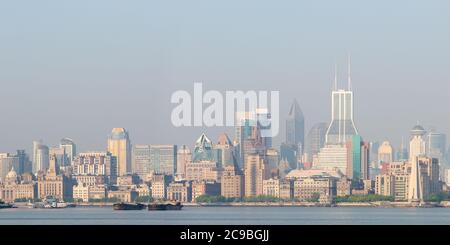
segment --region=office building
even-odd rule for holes
[[[324,147],[327,128],[329,126],[325,123],[317,123],[312,127],[308,133],[305,146],[306,160],[309,162],[313,162],[313,159],[317,156],[320,151],[320,149]]]
[[[389,163],[393,162],[393,148],[390,143],[389,141],[384,141],[378,149],[378,163],[380,164],[385,163]]]
[[[117,175],[119,176],[124,175],[131,172],[131,145],[128,132],[123,128],[113,128],[111,133],[108,139],[108,150],[117,160]]]
[[[270,174],[268,170],[267,163],[266,159],[262,156],[258,154],[249,154],[245,162],[244,174],[245,180],[244,179],[245,187],[245,196],[249,197],[254,196],[258,196],[263,194],[263,181],[269,178]]]
[[[62,138],[60,142],[60,148],[64,149],[64,152],[66,156],[67,164],[65,164],[69,166],[71,165],[73,160],[77,154],[77,152],[76,145],[72,139],[68,138]]]
[[[286,122],[286,144],[300,146],[302,150],[305,145],[305,122],[303,113],[297,101],[298,100],[294,100],[289,110],[288,116]]]
[[[192,154],[190,150],[186,145],[183,145],[178,149],[177,154],[177,159],[176,176],[181,179],[184,179],[186,175],[186,167],[189,162],[191,162],[192,158]]]
[[[233,166],[226,166],[222,174],[220,182],[221,184],[221,195],[228,198],[240,198],[243,196],[244,192],[244,177],[241,171],[237,168]]]

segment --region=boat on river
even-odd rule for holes
[[[128,203],[120,202],[122,203],[117,203],[113,204],[113,210],[141,210],[145,208],[146,206],[145,204],[137,203]]]
[[[153,203],[148,205],[148,211],[156,211],[173,210],[181,210],[183,206],[180,202],[167,202],[165,203]]]

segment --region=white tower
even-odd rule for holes
[[[338,89],[337,82],[336,67],[335,72],[334,89],[332,92],[332,105],[331,112],[332,110],[331,122],[328,128],[326,135],[326,144],[344,144],[351,139],[352,136],[358,134],[358,132],[355,126],[353,119],[353,92],[351,91],[350,60],[349,58],[348,67],[348,86],[347,90]]]
[[[410,149],[409,160],[411,167],[411,172],[409,181],[408,194],[408,202],[419,202],[423,200],[423,188],[421,178],[421,174],[419,162],[418,157],[426,155],[426,144],[424,138],[423,138],[426,133],[425,129],[421,125],[416,125],[411,131]]]

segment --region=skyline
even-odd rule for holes
[[[351,53],[356,126],[365,140],[376,141],[388,140],[398,148],[403,135],[406,141],[410,129],[418,121],[428,129],[433,125],[440,132],[450,135],[450,118],[441,107],[446,100],[450,70],[449,50],[450,32],[445,24],[450,22],[450,4],[445,1],[401,4],[386,1],[364,5],[355,1],[302,3],[290,2],[284,6],[260,1],[256,4],[231,2],[216,4],[199,1],[187,3],[179,2],[185,8],[173,8],[167,3],[150,4],[143,2],[132,5],[110,2],[89,3],[89,9],[81,3],[61,3],[48,1],[41,4],[30,3],[32,7],[23,10],[17,3],[5,3],[0,20],[4,45],[0,46],[0,82],[4,92],[0,98],[0,108],[3,120],[0,129],[0,148],[2,152],[13,152],[17,149],[25,149],[30,153],[33,140],[42,139],[47,145],[56,145],[63,136],[74,139],[80,151],[106,149],[106,138],[112,127],[128,128],[132,144],[186,144],[191,147],[196,139],[204,130],[214,141],[223,130],[231,136],[234,128],[173,128],[170,123],[170,93],[180,89],[191,90],[194,82],[203,81],[206,88],[222,91],[230,89],[280,90],[280,133],[275,145],[284,141],[285,129],[284,124],[291,101],[297,100],[305,116],[305,136],[313,124],[330,121],[330,94],[333,87],[335,60],[338,65],[340,87],[345,87],[346,73],[346,54]]]

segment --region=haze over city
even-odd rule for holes
[[[408,1],[407,5],[401,2],[383,1],[362,4],[358,1],[313,1],[307,2],[287,1],[282,4],[268,1],[225,1],[221,2],[197,1],[173,1],[169,2],[137,1],[133,4],[117,1],[87,1],[67,2],[51,1],[29,2],[26,9],[18,2],[2,2],[0,9],[0,80],[2,91],[0,98],[1,121],[0,134],[0,150],[13,152],[17,149],[31,149],[32,140],[41,139],[48,145],[57,145],[62,137],[71,137],[77,144],[80,150],[105,149],[107,136],[113,127],[124,127],[129,130],[132,143],[151,144],[186,144],[191,146],[204,130],[215,141],[220,132],[226,131],[233,136],[233,128],[173,128],[169,116],[174,106],[170,101],[170,95],[178,89],[192,91],[194,82],[202,82],[207,90],[280,90],[280,119],[281,131],[275,144],[284,140],[284,124],[290,104],[297,98],[306,120],[306,134],[313,123],[330,122],[330,95],[334,80],[333,67],[337,63],[339,83],[345,89],[347,80],[347,54],[351,53],[353,90],[355,95],[355,122],[364,140],[381,141],[387,139],[398,146],[402,137],[408,138],[409,130],[418,122],[428,128],[434,127],[441,132],[450,134],[450,117],[445,107],[449,90],[450,68],[450,28],[450,2],[436,1]]]

